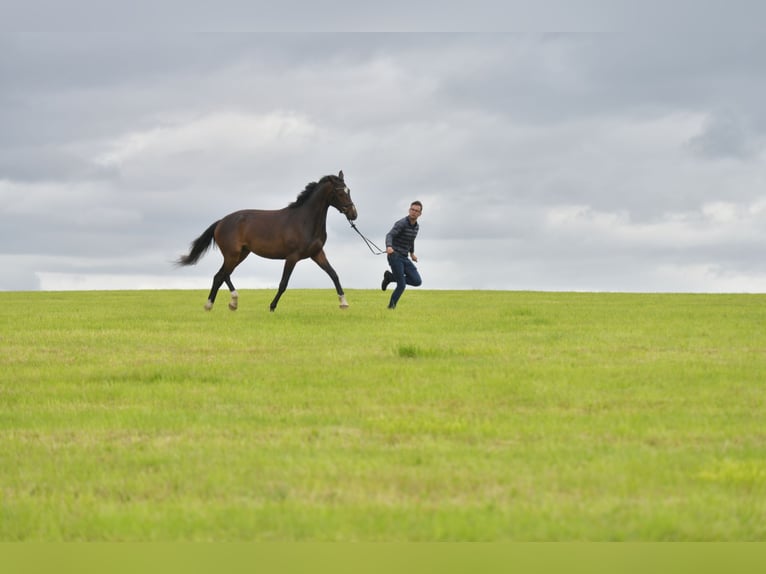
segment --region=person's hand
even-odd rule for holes
[[[394,251],[392,247],[391,246],[387,246],[386,251],[387,254],[389,255],[393,254]]]
[[[417,255],[416,257],[415,253],[411,253],[411,258],[413,262],[417,262],[418,260]]]

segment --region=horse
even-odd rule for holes
[[[228,307],[233,311],[238,308],[238,294],[231,280],[232,271],[251,253],[270,259],[285,260],[282,276],[276,295],[270,304],[270,311],[274,312],[296,264],[303,259],[310,258],[329,275],[334,284],[342,310],[349,307],[336,272],[330,264],[323,249],[327,238],[326,221],[329,206],[333,206],[351,222],[357,218],[357,212],[344,179],[344,174],[341,170],[337,176],[331,175],[324,176],[317,182],[309,182],[296,200],[283,209],[275,210],[263,210],[247,209],[234,212],[213,223],[191,244],[190,252],[177,260],[176,265],[186,266],[195,264],[215,241],[224,258],[221,268],[214,276],[211,290],[204,308],[209,311],[213,307],[218,291],[225,281],[232,297]]]

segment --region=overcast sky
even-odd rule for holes
[[[206,293],[222,258],[213,250],[195,267],[178,269],[171,264],[209,224],[232,211],[245,208],[281,209],[294,200],[307,183],[343,169],[359,214],[357,226],[379,244],[413,199],[424,203],[416,249],[425,289],[474,289],[700,292],[766,292],[766,36],[755,28],[717,27],[718,11],[700,9],[701,30],[618,31],[449,33],[209,32],[147,30],[140,33],[2,31],[0,45],[0,290],[190,288]],[[386,258],[371,254],[340,213],[329,210],[326,252],[346,288],[379,288]],[[251,256],[232,275],[237,288],[277,288],[282,264]],[[289,286],[333,289],[330,279],[310,260],[298,264]]]

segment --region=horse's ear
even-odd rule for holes
[[[338,177],[342,180],[344,179],[344,175],[342,170],[341,170],[338,175]]]

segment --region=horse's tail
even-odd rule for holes
[[[214,239],[214,232],[220,220],[210,225],[205,232],[192,242],[190,251],[188,255],[181,256],[176,262],[177,265],[182,266],[195,265],[201,257],[210,247]]]

